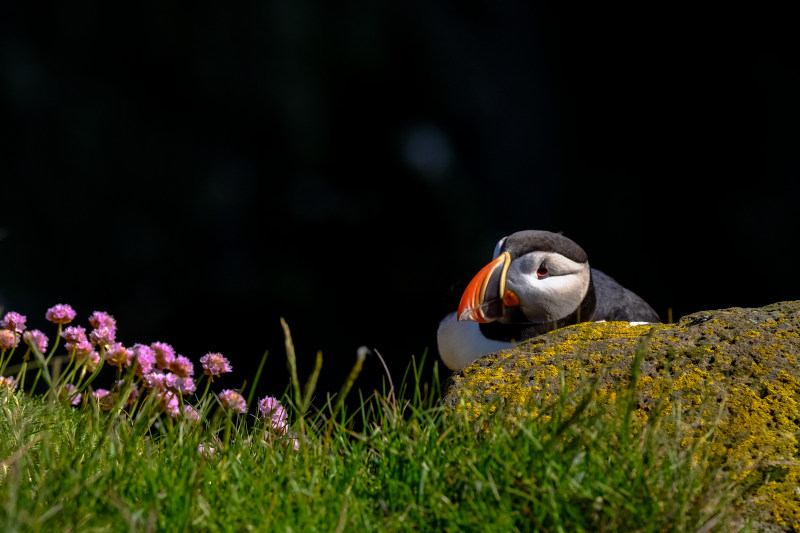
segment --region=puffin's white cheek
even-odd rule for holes
[[[524,275],[518,275],[513,280],[509,278],[505,289],[512,291],[516,295],[519,302],[519,308],[526,318],[534,322],[544,322],[550,320],[548,309],[550,305],[551,298],[548,293],[549,291],[548,287],[535,277]]]
[[[554,318],[558,319],[566,317],[577,309],[586,293],[579,280],[574,276],[561,276],[557,277],[552,277],[541,280],[543,287],[543,292],[547,295],[547,299],[550,303],[549,307]]]
[[[514,291],[519,297],[521,311],[532,321],[543,322],[560,319],[570,315],[578,308],[586,293],[586,288],[579,277],[571,275],[567,276],[552,276],[542,279],[534,278],[527,276],[523,279],[523,283],[509,283],[508,288]]]

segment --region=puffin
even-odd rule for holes
[[[495,247],[492,261],[478,271],[464,290],[457,311],[449,313],[440,323],[436,334],[440,358],[451,371],[462,369],[483,355],[512,347],[522,341],[571,324],[593,321],[623,321],[647,323],[660,323],[659,315],[647,302],[606,274],[589,266],[587,255],[579,245],[560,233],[538,230],[524,230],[501,238]]]

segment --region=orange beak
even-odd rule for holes
[[[481,323],[491,322],[503,316],[503,308],[504,300],[508,303],[512,303],[516,295],[512,299],[507,295],[505,289],[507,272],[511,262],[511,258],[509,252],[504,252],[480,270],[470,282],[462,296],[458,309],[458,321],[469,320]]]

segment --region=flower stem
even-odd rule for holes
[[[31,389],[32,395],[40,378],[42,373],[46,368],[54,354],[58,346],[61,336],[63,324],[58,324],[58,327],[54,343],[49,353],[46,358],[41,358],[39,369],[35,378],[33,385]],[[35,351],[35,355],[43,355],[37,350]]]

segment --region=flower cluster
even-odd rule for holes
[[[0,329],[0,350],[4,350],[3,351],[15,348],[18,343],[18,338],[15,332],[11,330]]]
[[[26,328],[26,317],[16,312],[8,312],[0,321],[0,351],[4,351],[18,347],[20,337]]]
[[[207,353],[206,355],[200,358],[200,362],[204,370],[204,373],[209,376],[213,381],[213,377],[221,375],[223,373],[231,372],[232,368],[227,358],[226,358],[219,353]]]
[[[136,343],[131,349],[135,362],[135,371],[137,376],[143,377],[153,371],[156,366],[155,352],[147,345]]]
[[[212,381],[223,374],[232,372],[231,362],[219,352],[209,352],[199,359],[203,372],[200,380],[208,378],[205,390],[196,407],[184,399],[197,391],[194,364],[190,359],[177,353],[170,344],[159,341],[148,344],[125,345],[117,340],[117,324],[115,318],[106,312],[94,311],[89,317],[90,330],[73,323],[78,313],[68,304],[58,304],[46,310],[45,319],[59,327],[49,354],[44,354],[51,342],[42,331],[27,329],[27,318],[16,312],[7,312],[0,320],[0,390],[22,390],[25,385],[25,364],[16,378],[1,375],[21,340],[27,345],[26,359],[32,350],[48,364],[62,340],[69,359],[67,368],[53,387],[56,397],[75,406],[91,402],[102,410],[123,409],[136,409],[150,405],[171,417],[197,424],[205,415],[206,398]],[[257,404],[261,416],[268,420],[267,439],[279,437],[284,441],[293,443],[296,450],[300,445],[297,436],[290,432],[287,411],[276,398],[266,397]],[[218,394],[219,405],[230,413],[247,414],[247,402],[239,391],[226,389]],[[104,363],[117,371],[117,379],[110,388],[93,388],[89,386],[102,369]],[[211,454],[221,442],[209,443],[201,453]]]
[[[24,342],[30,346],[35,348],[39,353],[44,353],[46,350],[49,343],[48,337],[42,332],[38,330],[30,330],[23,333],[23,338]]]
[[[111,410],[117,401],[120,394],[127,394],[126,400],[121,404],[125,407],[133,405],[139,396],[140,392],[138,387],[130,385],[127,391],[123,393],[122,389],[125,384],[125,380],[119,380],[114,385],[113,390],[99,388],[91,392],[91,398],[98,403],[99,408],[105,411]]]
[[[101,409],[106,411],[111,410],[114,404],[115,396],[110,390],[104,389],[98,389],[92,392],[92,396],[98,403]]]
[[[130,367],[133,361],[133,353],[128,349],[122,345],[122,343],[117,342],[110,346],[106,352],[105,359],[107,363],[120,369]]]
[[[16,390],[17,385],[16,381],[14,377],[8,377],[0,376],[0,389],[6,389],[10,391]]]
[[[89,332],[82,326],[72,324],[77,314],[69,304],[58,304],[46,310],[45,319],[59,326],[58,337],[64,341],[66,351],[78,367],[92,374],[102,362],[118,369],[118,378],[126,370],[131,369],[139,379],[124,393],[128,396],[122,404],[129,406],[134,404],[141,392],[145,391],[156,397],[158,405],[166,412],[175,417],[182,413],[189,418],[197,420],[199,416],[193,407],[187,405],[180,407],[179,395],[193,394],[196,390],[194,379],[194,365],[189,359],[176,353],[172,346],[163,342],[126,346],[116,340],[117,326],[115,318],[106,312],[94,311],[88,320],[93,329]],[[4,351],[18,346],[20,338],[31,348],[42,354],[48,348],[49,340],[45,334],[38,330],[26,330],[26,317],[15,312],[5,313],[0,323],[0,350]],[[125,381],[119,378],[113,390],[99,388],[91,392],[90,397],[96,401],[102,410],[111,410]],[[59,396],[64,400],[68,399],[75,405],[81,401],[83,395],[75,393],[75,384],[64,383],[59,386]],[[1,384],[6,388],[17,388],[17,383],[13,378],[4,378]]]
[[[45,334],[38,330],[26,330],[26,326],[27,318],[16,312],[7,312],[0,321],[0,351],[4,351],[16,348],[19,344],[20,336],[29,348],[25,356],[26,361],[31,349],[35,349],[40,353],[44,352],[48,346],[49,340]]]
[[[26,330],[26,317],[16,312],[11,311],[5,314],[4,318],[0,322],[0,328],[13,331],[19,334]]]
[[[273,397],[268,396],[259,401],[259,410],[262,416],[269,419],[272,429],[276,430],[282,433],[286,431],[288,420],[288,416],[286,410],[278,399]]]
[[[289,431],[288,416],[287,411],[278,399],[274,397],[268,396],[259,401],[259,412],[265,419],[269,419],[269,429],[265,435],[267,441],[275,435],[289,440],[295,450],[299,450],[299,439],[297,435]]]
[[[150,346],[155,355],[157,367],[162,370],[170,368],[176,357],[175,350],[169,344],[161,342],[153,342]]]
[[[62,325],[70,323],[76,317],[76,313],[71,306],[64,304],[58,304],[47,310],[45,317],[48,321]]]
[[[180,377],[186,378],[187,377],[192,377],[194,373],[194,367],[191,361],[187,358],[183,356],[179,355],[171,362],[169,367],[171,371]]]
[[[230,389],[225,389],[219,394],[219,398],[222,405],[233,412],[243,414],[247,412],[246,402],[242,395],[238,392]]]
[[[46,311],[45,318],[49,321],[59,325],[60,337],[66,342],[65,347],[70,356],[77,358],[78,362],[90,372],[94,372],[101,362],[103,352],[107,351],[114,342],[116,334],[116,320],[106,312],[96,311],[88,318],[94,329],[88,333],[83,326],[68,326],[62,329],[66,324],[70,324],[76,318],[76,313],[72,307],[67,304],[57,304]],[[41,344],[37,343],[36,348],[42,353]],[[35,336],[31,335],[33,341]]]
[[[78,405],[82,398],[82,394],[78,393],[76,395],[76,387],[70,383],[65,383],[59,392],[58,395],[59,400],[64,401],[69,401],[73,405]]]
[[[210,443],[200,443],[197,448],[200,455],[207,459],[213,455],[216,451],[216,447],[211,445]]]

